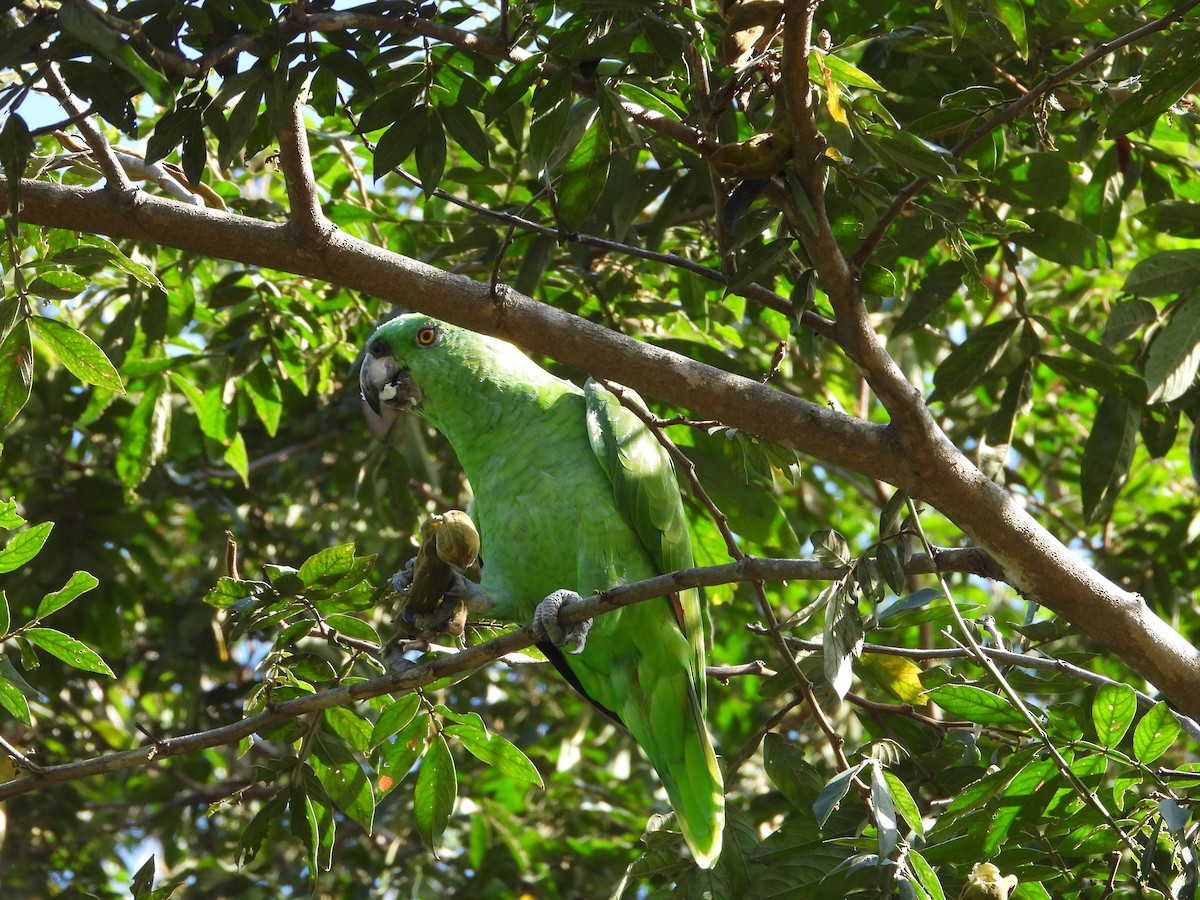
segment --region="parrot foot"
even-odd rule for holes
[[[591,619],[565,628],[559,621],[559,612],[564,603],[582,599],[578,593],[565,589],[560,589],[547,596],[536,608],[533,621],[536,627],[540,628],[555,647],[562,648],[571,643],[577,645],[568,653],[577,654],[583,652],[588,634],[592,624]]]
[[[409,559],[402,570],[395,573],[391,579],[391,584],[394,590],[400,594],[404,594],[410,586],[413,580],[415,565],[417,556]]]

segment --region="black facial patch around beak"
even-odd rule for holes
[[[377,341],[370,346],[360,374],[360,385],[363,398],[377,415],[382,415],[383,407],[407,411],[418,405],[422,398],[422,393],[407,368],[400,368],[384,343]]]

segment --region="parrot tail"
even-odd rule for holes
[[[673,679],[662,679],[655,685],[651,698],[651,714],[646,720],[639,716],[625,716],[625,724],[649,758],[663,784],[688,846],[698,865],[706,870],[714,865],[721,852],[725,817],[723,778],[704,719],[701,702],[690,679],[683,678],[686,698],[669,698],[660,696],[669,685],[662,683]],[[666,713],[666,719],[655,716],[656,707]]]

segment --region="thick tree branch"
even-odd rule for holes
[[[335,231],[322,248],[298,247],[288,227],[137,194],[133,204],[104,192],[29,180],[22,188],[22,222],[139,240],[312,277],[375,295],[385,301],[421,310],[478,331],[498,336],[602,378],[617,380],[643,393],[898,487],[936,507],[996,560],[1019,590],[1058,613],[1117,654],[1191,716],[1200,716],[1200,653],[1144,604],[1143,599],[1104,579],[1040,526],[1010,494],[980,473],[940,431],[909,428],[903,433],[854,419],[749,380],[625,336],[501,287],[494,298],[489,285],[446,273]],[[7,193],[0,179],[0,206],[7,207]]]
[[[281,125],[280,142],[280,166],[284,179],[290,207],[290,221],[298,239],[303,242],[321,243],[335,229],[322,211],[318,189],[313,173],[302,104],[298,97]]]

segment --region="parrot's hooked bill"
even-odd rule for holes
[[[446,435],[475,492],[473,512],[482,541],[483,577],[472,598],[496,618],[516,622],[542,621],[555,642],[539,645],[567,680],[603,711],[624,725],[645,751],[663,783],[693,857],[703,868],[712,866],[720,853],[725,816],[722,777],[705,722],[706,696],[702,599],[697,589],[629,606],[597,618],[581,651],[565,653],[559,647],[581,636],[557,626],[557,607],[565,600],[694,565],[684,510],[670,457],[642,421],[605,388],[590,378],[582,388],[550,374],[510,344],[419,314],[406,314],[385,323],[368,340],[361,375],[362,397],[377,414],[385,407],[415,412]]]

